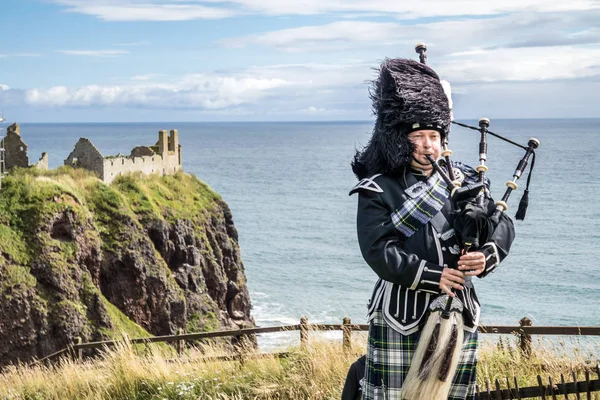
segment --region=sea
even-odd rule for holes
[[[357,241],[356,220],[357,197],[347,195],[357,181],[350,168],[350,162],[355,152],[368,142],[372,129],[372,121],[358,122],[301,122],[203,123],[179,122],[157,123],[85,123],[21,124],[21,134],[28,147],[30,163],[36,162],[42,152],[48,152],[50,168],[60,167],[80,137],[89,138],[104,155],[128,154],[134,146],[156,144],[159,129],[178,129],[184,170],[193,174],[220,193],[231,209],[236,227],[252,303],[252,314],[258,326],[296,325],[303,316],[313,323],[340,323],[347,316],[354,323],[366,323],[366,304],[377,277],[361,257]],[[535,325],[600,326],[600,181],[597,168],[600,164],[600,119],[573,119],[491,120],[490,130],[523,145],[533,136],[540,140],[530,184],[529,207],[524,221],[515,221],[516,237],[509,256],[489,277],[474,280],[482,305],[482,324],[514,325],[526,315]],[[489,135],[488,165],[494,199],[501,198],[524,150]],[[479,132],[453,125],[450,141],[453,158],[471,165],[478,165]],[[297,333],[264,335],[259,338],[260,348],[273,349],[298,342]],[[509,214],[513,216],[525,186],[528,169],[509,199]],[[459,121],[477,126],[477,120]]]

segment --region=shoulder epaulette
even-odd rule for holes
[[[365,178],[360,181],[353,187],[349,193],[349,195],[356,193],[361,190],[365,190],[372,191],[378,193],[383,193],[383,189],[373,180],[382,174],[377,174],[367,178]]]

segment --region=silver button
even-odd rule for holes
[[[446,247],[442,247],[442,249],[441,247],[442,251],[446,251]]]
[[[402,321],[402,323],[406,323],[407,322],[404,318]]]
[[[424,267],[423,271],[428,271],[429,270],[428,267]]]
[[[448,267],[448,264],[443,264],[444,267]]]

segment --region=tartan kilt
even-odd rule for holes
[[[401,389],[407,373],[420,336],[420,331],[405,336],[391,328],[385,321],[381,311],[377,310],[373,314],[369,329],[365,376],[362,400],[401,400]],[[477,355],[478,332],[471,333],[466,331],[458,365],[448,397],[449,400],[473,400],[475,395]]]

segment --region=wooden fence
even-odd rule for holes
[[[155,336],[146,338],[138,338],[128,339],[131,344],[174,343],[178,353],[182,352],[185,342],[203,340],[224,337],[251,337],[258,334],[281,332],[288,332],[299,331],[300,342],[302,346],[307,345],[310,331],[343,331],[342,343],[345,350],[350,350],[352,331],[368,331],[369,324],[352,324],[350,318],[344,318],[342,324],[310,324],[306,318],[302,317],[299,324],[281,326],[230,330],[196,333],[184,333],[180,330],[176,335]],[[531,355],[532,335],[596,336],[600,336],[600,326],[532,326],[532,321],[525,317],[520,320],[520,326],[488,325],[480,325],[478,329],[481,334],[516,334],[519,346],[525,355]],[[63,349],[36,361],[39,362],[53,359],[63,354],[70,353],[80,358],[83,350],[104,348],[113,346],[121,341],[103,341],[84,343],[78,338],[76,342]]]
[[[477,387],[476,399],[481,400],[494,400],[540,398],[543,400],[549,399],[556,400],[559,398],[568,400],[570,393],[574,395],[571,399],[581,400],[583,394],[587,400],[592,399],[592,392],[596,392],[600,391],[600,365],[596,365],[595,372],[598,379],[594,380],[590,380],[590,369],[585,369],[585,381],[578,382],[575,372],[572,373],[573,382],[566,382],[563,374],[561,374],[561,383],[553,382],[552,377],[548,377],[548,385],[544,384],[541,375],[537,375],[538,386],[519,388],[516,377],[513,378],[513,384],[511,388],[510,379],[506,378],[506,388],[502,390],[500,381],[496,379],[494,388],[490,388],[490,383],[486,380],[484,389]]]
[[[252,337],[258,334],[299,331],[300,346],[307,346],[310,331],[342,331],[342,344],[344,351],[350,351],[353,331],[368,331],[370,325],[360,324],[352,324],[350,318],[344,318],[342,324],[310,324],[306,318],[302,317],[299,324],[283,326],[244,329],[196,333],[184,333],[180,330],[177,335],[160,336],[129,339],[130,344],[174,343],[178,353],[182,353],[186,342],[226,337]],[[487,381],[484,389],[478,387],[476,398],[480,400],[493,400],[539,398],[543,400],[550,399],[555,400],[559,397],[569,400],[569,394],[575,394],[574,399],[581,400],[581,394],[586,394],[588,399],[592,398],[590,393],[600,391],[600,366],[596,366],[595,372],[599,379],[591,380],[589,370],[585,371],[585,381],[579,382],[573,372],[573,382],[565,382],[565,378],[561,374],[561,383],[553,382],[550,376],[548,385],[543,384],[542,377],[538,375],[538,386],[519,388],[515,376],[512,387],[510,381],[507,377],[504,389],[500,381],[496,379],[494,387]],[[509,334],[516,335],[520,350],[527,356],[532,353],[532,335],[600,336],[600,326],[569,327],[565,326],[532,326],[532,321],[525,317],[520,320],[519,326],[488,325],[479,326],[480,333],[487,334]],[[84,343],[79,339],[74,343],[64,349],[49,355],[35,362],[37,363],[50,361],[62,355],[70,355],[78,359],[82,359],[84,350],[97,349],[113,346],[121,341],[104,341]],[[242,354],[212,358],[210,360],[232,360],[250,357],[287,357],[289,353],[272,353],[268,354],[257,354],[250,356]]]

